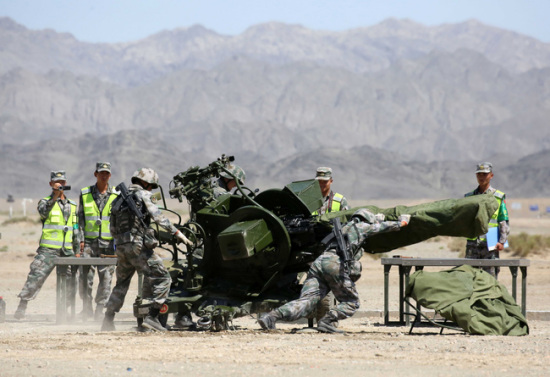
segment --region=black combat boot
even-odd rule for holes
[[[106,313],[105,311],[105,316],[102,324],[101,331],[115,331],[116,329],[114,325],[114,322],[115,312],[109,309],[107,309]]]
[[[25,313],[27,308],[28,301],[26,300],[21,299],[17,308],[14,314],[14,318],[18,320],[22,319],[25,317]]]
[[[318,321],[318,324],[317,329],[319,332],[328,333],[340,333],[340,334],[344,333],[344,331],[340,330],[336,327],[338,324],[338,319],[333,315],[329,312],[322,318]]]
[[[277,310],[270,311],[272,312],[262,314],[258,319],[258,322],[263,330],[272,330],[276,329],[276,321],[282,318],[280,314]]]
[[[151,307],[149,311],[149,313],[145,318],[142,325],[143,327],[156,331],[167,331],[167,330],[160,322],[158,318],[160,311],[160,309]]]

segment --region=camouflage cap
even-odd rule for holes
[[[488,173],[492,172],[492,164],[489,162],[485,162],[478,164],[476,167],[476,173]]]
[[[54,181],[66,181],[66,174],[64,170],[60,170],[56,171],[51,171],[50,175],[51,179],[49,179],[53,182]]]
[[[107,162],[97,162],[96,165],[96,172],[106,171],[110,173],[111,173],[111,163]]]
[[[332,179],[332,169],[329,167],[319,167],[316,172],[316,180],[328,180]]]

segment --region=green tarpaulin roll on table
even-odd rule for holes
[[[528,335],[529,329],[526,318],[521,314],[521,309],[503,285],[485,271],[466,265],[444,271],[436,272],[417,271],[410,276],[409,283],[406,289],[406,296],[413,297],[422,307],[433,309],[443,317],[454,322],[468,333],[484,335],[509,335],[513,336]]]

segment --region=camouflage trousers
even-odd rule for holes
[[[99,281],[95,298],[96,305],[105,305],[110,295],[112,278],[115,271],[115,266],[82,266],[79,270],[79,293],[83,301],[86,308],[92,308],[93,297],[92,293],[95,273],[97,269]],[[112,249],[99,248],[97,240],[92,240],[90,243],[87,239],[81,257],[86,258],[95,257],[99,257],[103,254],[114,254]]]
[[[471,259],[499,259],[499,250],[488,250],[487,242],[482,242],[472,241],[468,240],[466,246],[466,252],[465,257]],[[493,277],[497,278],[499,273],[500,269],[499,267],[483,267],[482,269],[492,275]]]
[[[19,298],[26,301],[33,300],[37,295],[41,289],[44,283],[54,268],[55,267],[54,262],[55,258],[62,256],[60,249],[52,249],[42,246],[37,249],[37,253],[30,266],[30,271],[27,277],[24,287],[18,295]],[[72,275],[71,266],[69,266],[65,269],[68,278]],[[69,290],[68,294],[71,295],[75,293],[75,287],[69,285]]]
[[[145,299],[153,301],[153,307],[160,308],[167,298],[170,288],[171,282],[171,278],[168,271],[164,266],[161,258],[151,250],[145,248],[142,242],[134,242],[120,245],[116,245],[117,264],[116,269],[116,284],[112,291],[106,306],[107,309],[115,312],[119,312],[124,303],[125,298],[132,278],[136,271],[143,275],[143,286],[141,296]]]
[[[344,264],[336,253],[331,250],[323,253],[313,262],[298,299],[292,301],[276,309],[284,321],[294,321],[300,318],[308,316],[316,307],[319,302],[331,291],[332,291],[339,304],[330,311],[333,316],[339,319],[345,319],[350,317],[359,309],[360,303],[358,294],[355,285],[344,268]]]

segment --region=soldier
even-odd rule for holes
[[[54,261],[56,257],[74,256],[73,250],[76,250],[79,244],[79,237],[77,217],[77,204],[65,196],[66,175],[64,170],[51,171],[49,184],[52,189],[51,195],[40,200],[38,204],[38,211],[43,224],[42,233],[37,254],[30,266],[30,270],[25,284],[18,296],[21,299],[14,315],[15,319],[20,319],[24,318],[28,302],[36,297],[48,276],[54,268]],[[66,271],[70,275],[70,267]]]
[[[492,216],[489,222],[489,228],[498,227],[498,241],[493,250],[489,250],[486,234],[473,238],[467,240],[466,249],[466,258],[477,259],[499,259],[499,252],[503,249],[510,231],[508,213],[505,200],[505,193],[494,188],[489,184],[494,175],[492,169],[492,164],[489,162],[484,162],[477,165],[476,171],[476,175],[478,186],[475,190],[465,194],[465,197],[490,193],[494,195],[499,204],[499,208]],[[496,278],[498,277],[499,267],[484,267],[483,269]]]
[[[160,257],[154,253],[154,247],[158,246],[158,242],[152,234],[152,228],[147,227],[152,220],[172,234],[180,241],[189,245],[193,245],[160,211],[156,205],[151,201],[151,190],[158,188],[158,174],[150,168],[141,168],[133,174],[128,190],[139,210],[146,216],[142,222],[137,215],[131,211],[121,194],[113,203],[111,214],[111,233],[115,239],[116,254],[118,258],[116,270],[117,280],[106,306],[106,310],[101,331],[115,331],[114,322],[115,313],[119,312],[123,304],[133,275],[136,270],[142,273],[144,278],[143,287],[143,297],[152,301],[151,309],[143,322],[144,327],[158,331],[166,331],[159,321],[158,317],[160,310],[168,295],[171,282],[171,278]]]
[[[80,234],[80,254],[76,255],[86,258],[97,257],[104,255],[114,255],[113,238],[110,232],[110,215],[112,203],[117,196],[114,187],[109,187],[109,180],[111,176],[111,164],[107,162],[97,162],[94,174],[96,178],[96,184],[82,189],[79,202],[78,219]],[[96,305],[95,316],[92,305],[93,298],[92,293],[93,283],[96,266],[83,266],[80,278],[80,294],[83,299],[84,305],[83,313],[84,318],[93,316],[95,320],[100,320],[103,315],[104,306],[110,294],[112,277],[115,270],[115,266],[97,266],[99,281],[95,299]]]
[[[319,167],[316,172],[316,177],[315,179],[319,181],[319,183],[324,201],[323,205],[316,211],[313,212],[313,215],[325,214],[326,213],[346,210],[350,208],[346,199],[342,194],[335,193],[331,190],[331,186],[333,181],[332,174],[332,169],[329,167]]]
[[[237,186],[235,178],[223,170],[220,174],[220,178],[215,182],[214,187],[214,197],[216,198],[224,194],[232,193]],[[233,164],[228,167],[228,170],[237,178],[240,185],[244,185],[246,175],[243,169],[239,166]]]
[[[266,314],[261,315],[258,321],[263,330],[275,329],[277,320],[294,321],[310,314],[320,301],[326,296],[329,291],[333,292],[339,304],[318,321],[317,329],[321,332],[332,333],[343,333],[335,327],[338,320],[351,317],[359,308],[359,298],[354,282],[360,278],[361,266],[359,261],[363,252],[360,246],[363,241],[374,234],[379,233],[399,230],[410,222],[410,215],[401,215],[398,221],[384,221],[384,215],[380,214],[375,215],[365,209],[360,209],[352,215],[352,220],[342,227],[342,234],[348,238],[349,246],[354,254],[355,261],[348,266],[343,257],[338,252],[334,242],[328,245],[326,250],[314,261],[310,269],[299,298],[284,305]]]
[[[339,193],[335,193],[330,189],[333,181],[332,174],[332,169],[329,167],[319,167],[316,172],[316,179],[319,183],[323,199],[323,205],[317,210],[311,213],[314,215],[325,214],[331,212],[343,211],[349,209],[348,203],[345,197]],[[317,319],[329,310],[331,303],[335,302],[334,292],[329,292],[325,298],[319,303],[316,314]]]

